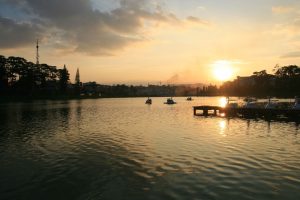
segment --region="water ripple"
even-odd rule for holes
[[[153,105],[147,106],[142,98],[134,99],[111,99],[51,102],[39,102],[32,104],[12,104],[0,107],[1,114],[0,135],[0,189],[1,199],[193,199],[300,199],[300,173],[300,144],[299,131],[295,123],[268,122],[261,120],[254,120],[193,117],[191,105],[210,104],[218,102],[218,98],[197,98],[192,102],[188,102],[183,98],[176,98],[178,104],[171,106],[163,105],[164,98],[153,98]]]

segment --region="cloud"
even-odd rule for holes
[[[206,7],[202,6],[198,6],[197,9],[202,11],[206,10]]]
[[[296,38],[297,42],[299,40],[298,38],[300,35],[300,16],[294,16],[296,17],[289,18],[288,22],[277,24],[276,23],[272,31],[272,34],[279,35],[280,35],[285,38]]]
[[[300,51],[296,51],[294,52],[290,52],[280,57],[283,58],[300,58]]]
[[[193,16],[190,16],[186,18],[186,21],[198,24],[207,25],[209,25],[209,22],[198,18]]]
[[[296,27],[300,28],[300,15],[298,18],[294,19],[293,25]]]
[[[282,35],[282,37],[292,39],[292,37],[296,38],[297,41],[300,34],[300,9],[299,5],[295,5],[293,6],[276,6],[272,7],[272,12],[275,14],[281,14],[276,17],[277,23],[275,23],[272,32],[277,35]]]
[[[109,11],[101,11],[94,6],[91,0],[31,0],[3,0],[3,3],[21,11],[27,21],[21,22],[17,22],[12,19],[7,19],[8,22],[2,24],[0,31],[0,44],[5,41],[6,45],[0,47],[1,48],[6,48],[12,43],[16,46],[22,46],[25,44],[32,43],[32,40],[37,37],[50,37],[56,41],[56,45],[61,47],[66,46],[68,50],[72,47],[75,51],[93,55],[111,55],[118,51],[122,50],[132,44],[146,41],[145,34],[149,28],[154,28],[153,24],[157,25],[161,23],[176,25],[188,22],[186,21],[202,24],[205,22],[195,17],[189,17],[185,20],[180,19],[172,13],[165,11],[160,7],[145,0],[119,0],[119,5]],[[9,28],[10,33],[3,31]],[[21,38],[13,42],[19,35]],[[22,34],[24,29],[25,35]],[[68,43],[66,44],[58,44],[60,43]]]
[[[39,38],[42,31],[42,30],[39,26],[28,23],[22,22],[19,23],[13,20],[5,18],[0,16],[0,47],[9,49],[21,46],[27,46],[33,43],[36,39],[37,38]]]
[[[284,14],[293,12],[295,9],[293,7],[281,6],[273,6],[272,9],[272,13],[277,14]]]

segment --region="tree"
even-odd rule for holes
[[[7,64],[7,60],[4,56],[0,55],[0,91],[3,90],[7,89],[8,85],[7,74],[6,66]]]
[[[263,71],[254,72],[252,76],[253,77],[255,81],[253,86],[251,87],[251,91],[254,92],[255,92],[255,94],[259,96],[263,96],[268,95],[266,96],[271,96],[272,91],[273,93],[272,87],[272,83],[274,80],[274,75],[269,74],[265,71],[267,70],[261,70]]]
[[[67,88],[67,86],[69,79],[69,74],[67,69],[65,65],[64,64],[64,68],[59,70],[59,75],[60,91],[63,93],[65,93]]]
[[[276,72],[275,70],[275,75],[279,77],[291,77],[300,76],[300,68],[296,65],[288,65],[290,66],[286,66],[279,68],[277,65],[275,68]]]
[[[266,71],[267,70],[261,70],[263,71],[255,72],[253,74],[254,76],[259,77],[265,77],[269,75]]]
[[[277,93],[284,96],[293,96],[298,95],[300,94],[300,90],[298,86],[299,86],[300,82],[300,68],[296,65],[291,65],[280,67],[278,65],[274,68],[276,79],[276,83]]]

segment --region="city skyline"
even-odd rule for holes
[[[238,75],[244,76],[251,75],[253,71],[259,71],[265,69],[270,73],[275,65],[300,64],[299,38],[300,34],[300,3],[295,0],[282,1],[278,0],[269,0],[262,2],[257,0],[249,2],[245,1],[221,0],[212,2],[191,0],[183,2],[177,0],[165,1],[115,0],[111,1],[97,0],[53,1],[19,0],[13,1],[1,0],[0,5],[0,50],[4,56],[19,56],[34,62],[36,56],[35,45],[36,39],[40,39],[40,62],[63,67],[65,63],[71,75],[71,81],[74,81],[76,70],[80,69],[81,80],[85,82],[92,81],[109,84],[120,83],[157,83],[161,82],[182,83],[220,83],[227,80],[233,79]]]

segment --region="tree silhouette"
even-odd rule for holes
[[[5,57],[1,55],[0,56],[0,93],[2,93],[7,89],[8,85],[7,74],[6,65],[7,61]]]
[[[59,70],[59,75],[60,91],[63,93],[65,93],[67,88],[67,86],[69,79],[69,74],[67,69],[65,65],[64,64],[64,68]]]
[[[24,97],[29,96],[30,98],[35,97],[43,97],[47,98],[55,95],[59,96],[69,94],[75,97],[81,91],[89,96],[92,94],[96,95],[100,93],[104,97],[126,97],[147,95],[156,96],[160,96],[189,95],[196,94],[212,96],[216,95],[237,96],[266,96],[289,97],[300,96],[300,68],[296,65],[289,65],[281,67],[277,65],[273,69],[274,74],[268,74],[266,70],[258,71],[247,77],[239,77],[232,81],[228,81],[222,84],[219,88],[214,85],[205,86],[201,89],[187,86],[175,86],[166,85],[154,86],[154,85],[146,87],[142,86],[115,85],[111,86],[95,84],[85,88],[80,85],[80,91],[75,89],[80,84],[79,77],[72,89],[68,89],[69,79],[69,74],[65,65],[62,69],[57,69],[57,67],[46,64],[36,64],[29,62],[24,58],[11,56],[7,58],[0,54],[0,94],[10,96]]]
[[[50,66],[46,64],[36,64],[29,62],[24,58],[11,56],[6,58],[0,54],[0,93],[8,95],[29,96],[35,95],[36,96],[53,94],[58,87],[63,94],[66,92],[67,86],[69,79],[69,75],[68,71],[65,66],[63,69],[59,69],[55,66]]]
[[[274,68],[274,74],[269,74],[264,70],[258,72],[254,72],[252,76],[246,77],[247,81],[244,81],[240,79],[237,79],[231,82],[227,82],[223,84],[220,88],[222,94],[228,95],[247,96],[267,96],[288,97],[292,97],[300,94],[300,87],[299,89],[300,81],[300,68],[296,65],[290,65],[281,67],[277,64]]]

